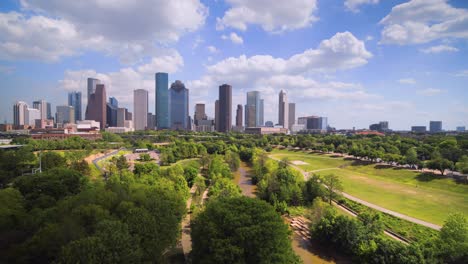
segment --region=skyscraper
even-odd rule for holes
[[[89,115],[89,111],[88,109],[91,96],[95,93],[97,85],[102,83],[100,81],[100,80],[93,78],[88,78],[87,81],[87,97],[88,103],[85,112],[85,119],[88,120],[92,120],[92,119]]]
[[[232,125],[232,86],[231,86],[227,84],[222,84],[224,85],[219,86],[219,127],[218,125],[219,132],[230,132]]]
[[[148,91],[143,89],[136,89],[138,90],[134,90],[134,114],[133,118],[134,122],[134,126],[135,130],[144,130],[147,126],[148,104]]]
[[[155,109],[156,117],[156,125],[158,129],[166,129],[170,127],[169,99],[168,92],[168,74],[159,72],[155,74],[155,87],[156,101],[155,99],[156,105]]]
[[[103,129],[106,127],[107,118],[107,114],[106,93],[105,84],[97,84],[95,91],[90,97],[88,102],[87,111],[87,120],[94,120],[100,123],[100,128]]]
[[[69,92],[68,95],[68,105],[73,107],[75,112],[75,121],[81,121],[82,119],[82,93],[80,92],[74,91],[76,92]]]
[[[430,124],[429,129],[430,133],[435,133],[442,132],[442,121],[430,121]]]
[[[49,120],[53,119],[51,109],[51,103],[47,103],[47,119],[49,119]]]
[[[242,109],[242,105],[238,104],[237,106],[236,115],[236,127],[242,127],[242,117],[243,113]]]
[[[28,107],[27,103],[26,103],[22,101],[17,101],[13,107],[13,125],[16,127],[25,125],[29,122],[26,117]]]
[[[286,93],[282,90],[281,90],[279,94],[279,111],[278,124],[284,128],[288,128],[289,123],[288,120],[289,115],[288,112],[289,108],[288,101]]]
[[[260,126],[264,126],[264,99],[260,99],[260,110],[259,123],[258,125]]]
[[[219,131],[219,100],[216,100],[215,103],[215,131]]]
[[[198,125],[198,121],[201,120],[206,120],[207,118],[207,116],[205,110],[205,104],[200,104],[200,103],[195,105],[195,110],[194,117],[195,125]]]
[[[30,126],[35,126],[36,120],[41,120],[41,112],[39,109],[33,108],[27,108],[25,112],[25,125]]]
[[[65,105],[61,105],[63,106],[56,106],[56,123],[58,124],[75,123],[75,111],[73,106]]]
[[[245,126],[248,127],[258,127],[263,125],[263,104],[262,106],[263,101],[260,97],[260,92],[256,91],[250,91],[252,92],[247,92],[247,101],[245,107]]]
[[[152,130],[156,129],[155,128],[155,115],[151,114],[153,113],[148,113],[147,118],[147,127],[145,128]]]
[[[189,91],[181,81],[178,80],[171,84],[170,93],[170,111],[171,129],[178,130],[189,130]]]
[[[37,119],[43,119],[43,120],[47,119],[47,104],[45,100],[38,100],[33,102],[33,107],[34,109],[38,109],[40,113],[40,118]]]
[[[292,127],[295,123],[295,103],[289,103],[288,116],[288,128],[290,131]]]
[[[125,126],[125,122],[127,119],[127,109],[125,108],[118,108],[117,111],[117,127],[123,127]]]

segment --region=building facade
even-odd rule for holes
[[[133,115],[134,127],[136,131],[141,130],[145,130],[147,126],[148,112],[148,91],[144,89],[136,89],[138,90],[134,90],[134,110]]]
[[[189,91],[181,81],[178,80],[171,84],[170,93],[170,111],[171,129],[176,130],[189,130]]]
[[[87,95],[88,103],[85,112],[85,119],[87,120],[91,119],[89,115],[89,103],[92,95],[95,93],[97,85],[102,83],[101,82],[99,79],[92,78],[88,78],[87,81]]]
[[[291,130],[293,125],[295,124],[295,114],[296,104],[294,103],[289,103],[288,106],[288,129]]]
[[[17,101],[13,107],[13,126],[16,128],[20,126],[28,125],[29,120],[27,120],[27,116],[26,118],[28,106],[26,102],[21,101]]]
[[[47,102],[44,100],[33,101],[33,107],[34,109],[38,109],[40,112],[40,118],[38,119],[47,119]]]
[[[287,128],[289,124],[288,117],[289,119],[289,107],[288,102],[287,95],[285,91],[281,90],[279,94],[279,109],[278,124],[284,128]]]
[[[429,126],[430,128],[429,129],[430,133],[437,133],[442,132],[442,121],[430,121],[430,126]]]
[[[426,133],[427,131],[427,130],[426,126],[412,126],[411,128],[411,132],[418,133]]]
[[[263,125],[263,101],[261,98],[260,92],[256,91],[250,91],[252,92],[247,92],[245,110],[245,126],[248,127],[258,127]]]
[[[156,104],[155,108],[156,120],[156,125],[157,129],[166,129],[170,128],[170,122],[169,101],[168,90],[169,86],[168,79],[168,73],[159,72],[155,74],[155,87],[156,101],[155,99]]]
[[[68,105],[73,107],[75,112],[75,120],[77,121],[81,121],[82,119],[82,93],[80,92],[74,91],[76,92],[69,92],[68,95]]]
[[[61,105],[63,106],[56,106],[56,123],[61,125],[69,123],[75,123],[75,111],[73,106],[65,105]]]
[[[219,86],[219,124],[218,131],[221,132],[229,132],[231,131],[232,123],[232,86],[227,84],[222,84],[224,85]]]
[[[242,105],[238,104],[237,106],[236,115],[236,127],[242,127],[242,116],[243,114]]]
[[[215,103],[215,131],[219,131],[219,100],[216,100]]]
[[[90,97],[88,102],[87,113],[87,120],[92,120],[96,121],[100,123],[100,129],[104,129],[106,127],[107,119],[107,113],[106,90],[104,84],[97,84],[95,91]]]
[[[198,125],[198,121],[203,120],[207,120],[207,116],[205,110],[205,104],[200,104],[200,103],[195,105],[195,110],[194,117],[195,125]]]

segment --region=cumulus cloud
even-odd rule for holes
[[[119,56],[124,63],[131,63],[138,62],[141,57],[157,55],[159,51],[159,47],[177,41],[184,33],[195,31],[203,25],[208,12],[206,7],[197,0],[153,1],[148,0],[140,1],[123,0],[119,1],[86,0],[78,1],[44,0],[21,0],[21,6],[28,16],[14,12],[0,14],[0,58],[12,60],[17,58],[56,61],[63,57],[76,54],[83,50],[95,50]]]
[[[207,49],[209,52],[214,54],[219,52],[219,48],[218,50],[215,46],[209,45],[211,46],[207,46]]]
[[[243,44],[243,38],[238,35],[234,32],[231,32],[229,36],[223,34],[221,37],[223,40],[228,40],[228,39],[232,41],[233,43],[238,44]]]
[[[231,7],[227,10],[222,18],[217,18],[216,29],[221,30],[227,27],[234,28],[243,31],[247,30],[249,25],[260,25],[265,31],[272,32],[279,32],[295,30],[309,26],[318,19],[314,14],[318,9],[316,0],[289,0],[286,5],[283,1],[258,0],[226,0]]]
[[[445,45],[438,45],[436,46],[432,46],[427,48],[421,49],[419,50],[422,52],[428,54],[432,53],[433,54],[445,52],[456,52],[460,50],[456,48],[451,46]]]
[[[379,0],[345,0],[344,4],[347,9],[353,12],[358,12],[359,10],[359,6],[366,4],[378,4],[379,2]]]
[[[418,90],[417,93],[424,96],[433,96],[441,93],[445,91],[444,90],[432,88],[430,88],[426,89]]]
[[[468,10],[461,8],[456,8],[447,3],[447,0],[414,0],[395,6],[389,14],[380,21],[380,24],[384,26],[381,35],[381,43],[386,44],[397,44],[401,45],[427,43],[437,39],[446,38],[468,38]]]
[[[398,82],[402,84],[412,84],[410,85],[416,84],[416,80],[412,78],[401,78],[403,79],[399,79]]]

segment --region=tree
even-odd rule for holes
[[[47,152],[41,153],[42,171],[46,171],[53,168],[60,167],[65,167],[66,165],[66,159],[62,156],[55,152],[49,151]]]
[[[235,184],[233,183],[231,179],[223,178],[219,178],[221,179],[216,180],[214,184],[210,187],[208,195],[209,195],[211,199],[223,198],[238,197],[242,195],[240,188]]]
[[[115,164],[116,162],[117,169],[121,172],[123,170],[128,169],[130,165],[129,165],[125,156],[123,155],[122,155],[117,158]]]
[[[326,197],[328,198],[330,205],[332,204],[332,200],[336,197],[337,197],[337,191],[342,191],[343,187],[341,181],[337,175],[333,174],[328,174],[323,177],[323,183],[326,187]]]
[[[80,160],[82,161],[74,161],[70,164],[70,168],[79,172],[83,175],[90,175],[91,171],[91,170],[88,163],[84,160]]]
[[[139,155],[139,160],[145,162],[151,161],[151,156],[147,153],[143,153]]]
[[[442,158],[438,158],[428,161],[426,165],[427,167],[428,168],[434,170],[438,170],[440,171],[442,176],[443,176],[446,169],[453,169],[454,166],[452,161]]]
[[[420,162],[417,156],[417,153],[415,149],[413,148],[409,148],[406,153],[405,156],[405,161],[407,165],[408,163],[412,167],[416,165]]]
[[[232,172],[237,171],[240,165],[240,158],[238,153],[228,150],[227,150],[225,154],[225,160],[226,162],[229,166]]]
[[[468,257],[468,222],[462,213],[458,213],[449,215],[442,228],[439,237],[438,241],[439,249],[439,254],[443,262],[450,263],[467,263]]]
[[[238,197],[226,199],[218,199],[209,202],[205,210],[199,214],[192,224],[193,258],[193,263],[300,263],[299,259],[292,251],[288,227],[284,223],[279,214],[277,214],[272,206],[261,200],[244,197]]]
[[[468,156],[464,155],[466,156],[462,156],[458,162],[456,163],[456,167],[458,171],[464,174],[468,174]]]
[[[313,175],[312,177],[307,180],[304,186],[303,191],[304,202],[307,204],[312,204],[314,200],[318,197],[320,197],[324,196],[325,192],[325,190],[323,186],[320,182],[320,177]]]

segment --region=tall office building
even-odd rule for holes
[[[118,106],[118,103],[117,106],[109,101],[106,106],[106,123],[108,127],[116,127],[117,125]]]
[[[442,121],[430,121],[430,124],[429,129],[430,133],[435,133],[442,132]]]
[[[47,103],[47,119],[49,120],[53,119],[52,114],[51,107],[51,103]]]
[[[264,126],[264,99],[260,99],[260,108],[259,123],[258,125],[260,126]]]
[[[109,104],[111,104],[113,106],[118,108],[118,100],[114,97],[109,97]]]
[[[87,115],[86,119],[95,121],[100,122],[100,128],[105,130],[107,119],[107,112],[106,93],[105,84],[97,84],[95,91],[90,97],[88,102],[87,111]]]
[[[155,108],[156,120],[156,125],[157,129],[166,129],[170,128],[170,117],[169,106],[168,85],[169,87],[168,80],[168,74],[160,72],[155,74],[155,87],[156,101],[155,99],[156,104]]]
[[[304,129],[314,132],[321,132],[327,130],[328,126],[328,121],[327,117],[312,116],[309,116],[305,117],[299,117],[298,120],[298,124],[300,125],[304,125]]]
[[[65,105],[61,105],[63,106],[56,106],[56,123],[58,124],[75,123],[75,111],[73,106]]]
[[[13,109],[13,125],[16,127],[27,125],[29,121],[26,118],[27,111],[28,107],[27,103],[26,103],[22,101],[18,101],[14,104]]]
[[[207,116],[205,110],[205,104],[200,104],[200,103],[195,105],[195,110],[194,117],[195,125],[198,125],[198,121],[203,120],[207,120]]]
[[[146,129],[153,130],[155,129],[155,115],[151,114],[153,113],[148,113],[147,118],[147,125]]]
[[[256,91],[250,91],[252,92],[247,92],[247,101],[245,107],[245,126],[248,127],[258,127],[263,125],[263,106],[262,101],[263,101],[260,97],[260,92]]]
[[[75,121],[81,121],[82,119],[82,93],[80,92],[74,91],[76,92],[69,92],[68,95],[68,105],[73,107],[75,112]]]
[[[218,125],[219,132],[229,132],[231,131],[232,123],[232,86],[231,86],[227,84],[222,84],[224,85],[219,86],[219,127]]]
[[[219,131],[219,100],[216,100],[215,103],[215,131]]]
[[[286,93],[282,90],[281,90],[279,94],[279,111],[278,124],[284,128],[288,128],[289,122],[288,120],[289,116],[289,108],[288,101]]]
[[[242,127],[242,116],[243,114],[242,105],[238,104],[237,106],[236,115],[236,127]]]
[[[127,109],[125,108],[118,108],[117,111],[117,127],[123,127],[125,126],[125,122],[127,119]]]
[[[189,91],[181,81],[178,80],[171,84],[170,93],[170,111],[171,129],[176,130],[189,130]]]
[[[291,130],[293,125],[295,124],[295,107],[296,107],[295,103],[289,103],[288,114],[288,129]]]
[[[148,91],[143,89],[136,89],[138,90],[134,90],[134,117],[133,115],[134,126],[135,130],[145,130],[147,126],[148,104]]]
[[[35,126],[36,122],[36,120],[41,120],[41,112],[39,109],[33,108],[27,108],[25,112],[25,125],[31,126]]]
[[[44,120],[47,119],[47,102],[44,100],[33,101],[33,107],[34,109],[38,109],[40,113],[40,119]]]
[[[85,112],[85,119],[88,120],[92,120],[92,119],[89,115],[89,104],[91,96],[95,93],[97,85],[102,83],[100,81],[100,80],[93,78],[88,78],[87,81],[87,99],[88,101],[87,106]],[[101,125],[102,127],[102,122]]]

